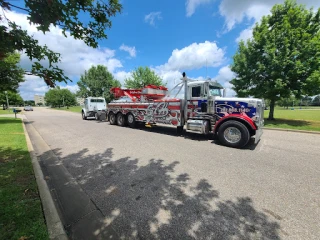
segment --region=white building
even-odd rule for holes
[[[35,106],[36,105],[40,104],[39,103],[43,105],[45,105],[45,103],[44,96],[40,95],[34,95]]]

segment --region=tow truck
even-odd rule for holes
[[[206,135],[210,134],[214,134],[223,145],[236,148],[242,148],[247,145],[251,137],[255,136],[255,144],[259,141],[262,134],[262,128],[264,124],[264,110],[265,104],[263,99],[253,98],[247,98],[225,97],[226,92],[222,85],[215,81],[208,80],[198,81],[188,78],[184,72],[180,81],[169,93],[167,88],[163,86],[148,85],[141,89],[131,89],[111,88],[110,91],[115,96],[115,100],[111,101],[107,106],[107,118],[111,125],[135,127],[137,122],[141,122],[148,126],[152,126],[158,123],[165,124],[177,127],[177,132],[182,133],[184,128],[188,132]],[[177,97],[181,91],[184,86],[184,93],[182,98]],[[170,96],[174,90],[178,90],[175,96]]]

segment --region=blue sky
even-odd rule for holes
[[[150,66],[172,87],[183,71],[190,77],[199,79],[206,78],[206,68],[208,77],[217,80],[227,88],[229,96],[233,95],[229,81],[234,76],[229,67],[237,48],[239,39],[248,39],[251,35],[251,30],[254,23],[260,20],[262,16],[268,14],[272,6],[277,3],[283,3],[279,0],[175,0],[152,1],[148,0],[122,0],[123,8],[122,12],[112,19],[112,28],[106,30],[109,39],[99,41],[99,49],[92,49],[86,46],[83,42],[63,37],[59,28],[52,27],[51,32],[45,35],[36,31],[34,26],[30,26],[25,20],[26,16],[23,11],[16,9],[6,14],[9,19],[14,20],[43,44],[47,44],[51,49],[62,54],[62,61],[60,65],[74,82],[60,85],[73,91],[77,91],[76,83],[82,73],[93,65],[104,64],[122,83],[137,66]],[[49,89],[41,80],[33,76],[26,76],[26,82],[20,85],[20,92],[24,99],[33,99],[33,94],[43,94]],[[301,0],[297,2],[310,6],[320,7],[319,0]],[[22,54],[21,66],[26,69],[30,68],[30,61]],[[22,1],[19,6],[23,6]]]

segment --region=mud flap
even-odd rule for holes
[[[256,130],[255,139],[255,143],[256,145],[259,141],[263,132],[263,129],[262,128],[258,128],[260,129]]]

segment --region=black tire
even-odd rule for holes
[[[122,113],[118,113],[116,117],[117,123],[117,125],[122,127],[126,125],[126,121],[125,117]]]
[[[99,121],[99,117],[98,113],[95,113],[95,120],[98,121]]]
[[[87,120],[87,116],[86,118],[84,111],[82,111],[82,118],[83,120]]]
[[[219,141],[224,145],[229,147],[238,148],[243,148],[249,142],[250,138],[250,133],[247,127],[242,123],[238,121],[230,120],[225,122],[219,127],[218,134]],[[228,137],[228,131],[230,131],[230,130],[235,132],[235,135],[237,135],[239,139],[232,139],[230,135]]]
[[[110,112],[109,115],[109,119],[110,125],[116,125],[116,117],[114,113],[112,112]]]
[[[128,113],[130,114],[127,114],[127,122],[129,126],[129,127],[134,128],[136,125],[136,121],[134,115],[132,113]]]
[[[183,135],[183,128],[184,130],[183,126],[177,126],[177,135],[179,136]]]

